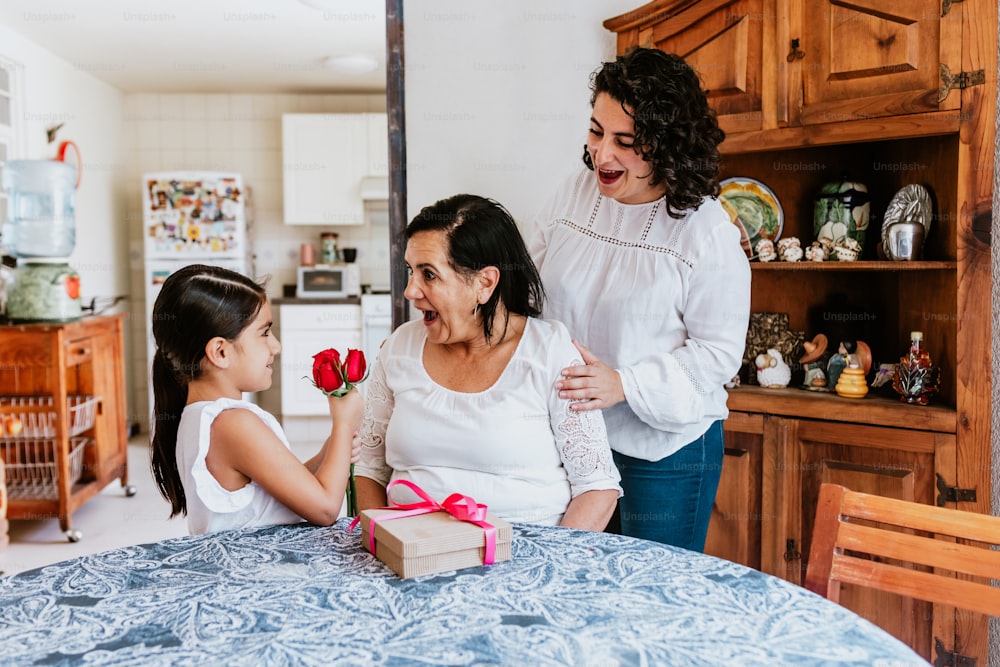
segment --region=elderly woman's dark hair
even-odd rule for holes
[[[621,103],[623,110],[634,119],[635,145],[652,168],[651,186],[665,185],[668,213],[673,217],[682,217],[684,210],[698,208],[704,196],[718,196],[719,145],[725,137],[708,102],[696,72],[679,56],[651,48],[636,48],[612,62],[606,62],[591,76],[592,106],[599,94],[604,93]],[[582,158],[590,170],[595,169],[586,147]]]
[[[499,268],[499,281],[489,300],[480,306],[486,340],[492,341],[493,327],[498,305],[502,303],[506,312],[502,332],[497,342],[503,339],[506,334],[510,313],[535,317],[540,316],[544,293],[539,274],[526,248],[522,236],[509,212],[500,204],[492,199],[470,194],[458,194],[423,208],[414,218],[404,231],[405,238],[409,239],[419,232],[432,231],[443,231],[448,244],[447,251],[451,268],[469,279],[478,271],[491,265]]]

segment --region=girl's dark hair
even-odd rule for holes
[[[612,62],[606,62],[591,75],[592,107],[599,94],[605,93],[620,103],[623,109],[634,121],[635,145],[652,168],[651,186],[665,186],[667,210],[671,217],[682,217],[685,210],[698,208],[704,196],[718,196],[720,190],[717,178],[719,163],[718,146],[725,138],[695,71],[680,56],[649,48],[636,48]],[[592,171],[595,167],[585,145],[583,161]]]
[[[186,499],[176,458],[176,449],[179,421],[187,400],[189,382],[200,377],[207,343],[217,336],[233,341],[253,322],[267,298],[262,286],[243,275],[225,268],[195,264],[184,267],[173,273],[165,280],[153,306],[152,330],[156,348],[152,363],[152,387],[154,402],[151,428],[152,436],[151,464],[153,475],[161,495],[171,503],[171,517],[187,513]]]
[[[535,317],[540,315],[545,294],[538,272],[526,248],[522,236],[509,212],[500,204],[492,199],[470,194],[458,194],[425,207],[417,214],[404,231],[405,239],[424,231],[443,231],[448,244],[447,252],[451,268],[468,279],[484,267],[493,266],[499,268],[499,281],[488,301],[480,306],[483,319],[483,330],[487,340],[492,341],[493,327],[498,304],[502,304],[506,312]],[[503,329],[498,341],[506,335],[509,316],[505,314]]]

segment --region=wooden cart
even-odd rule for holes
[[[127,435],[123,349],[123,315],[89,317],[73,323],[12,325],[0,326],[0,419],[4,425],[0,438],[0,456],[6,463],[7,518],[11,520],[48,517],[58,518],[69,540],[75,542],[83,536],[71,527],[71,514],[117,477],[128,497],[136,492],[127,480]]]

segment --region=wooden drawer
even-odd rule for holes
[[[90,338],[83,338],[65,342],[66,366],[69,367],[77,366],[93,359],[95,341]]]

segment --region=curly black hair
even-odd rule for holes
[[[680,56],[649,48],[636,48],[610,62],[606,62],[591,75],[592,107],[599,94],[605,93],[620,103],[623,109],[634,121],[635,144],[652,169],[651,186],[665,186],[667,210],[672,217],[679,218],[689,209],[697,209],[705,196],[718,196],[719,145],[725,138],[696,73]],[[585,145],[583,161],[592,171],[595,167]]]

